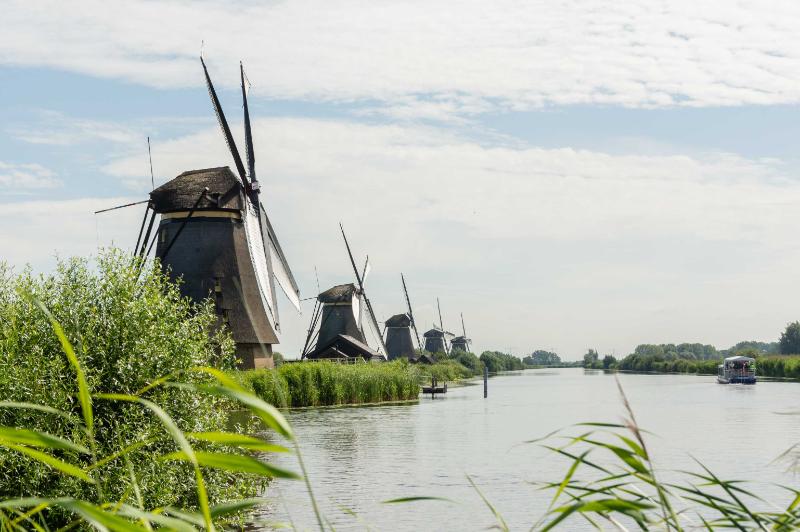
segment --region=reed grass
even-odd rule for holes
[[[372,403],[417,399],[419,392],[419,375],[416,367],[401,361],[377,364],[366,363],[358,364],[340,364],[326,361],[285,364],[276,369],[253,370],[241,373],[241,380],[247,384],[254,393],[267,402],[282,407],[301,407]]]

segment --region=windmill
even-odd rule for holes
[[[414,361],[417,357],[417,353],[415,348],[411,331],[413,330],[416,337],[416,346],[421,347],[420,339],[413,316],[413,312],[407,288],[403,274],[401,272],[401,277],[403,289],[407,305],[408,312],[397,314],[389,318],[385,323],[386,328],[385,333],[385,343],[387,347],[387,355],[390,360],[401,358],[407,358]]]
[[[461,313],[462,332],[462,336],[455,337],[451,342],[451,352],[458,350],[469,352],[471,340],[467,336],[467,335],[464,323],[463,313]]]
[[[229,328],[236,343],[236,353],[243,366],[249,368],[271,365],[272,344],[277,344],[280,327],[276,288],[276,282],[296,309],[300,310],[299,290],[260,197],[261,189],[255,170],[255,157],[247,97],[246,75],[240,62],[240,71],[244,116],[244,131],[247,169],[242,161],[204,61],[201,55],[201,62],[210,98],[222,132],[235,164],[236,175],[228,166],[187,171],[152,191],[136,244],[137,254],[146,258],[156,241],[156,256],[172,279],[181,279],[180,290],[182,295],[198,302],[212,296],[220,324]],[[160,221],[152,241],[151,235],[156,214],[160,215]]]
[[[387,351],[371,303],[366,294],[365,281],[370,270],[368,257],[361,274],[358,270],[342,225],[340,223],[340,228],[356,280],[356,282],[334,286],[318,295],[310,326],[301,358],[307,359],[376,360],[385,360]],[[379,350],[374,350],[368,345],[365,330],[362,324],[363,307],[367,307],[368,325],[372,327],[380,345]],[[312,342],[316,347],[310,349]]]
[[[437,305],[439,317],[439,326],[434,325],[432,329],[424,333],[425,343],[425,350],[432,353],[443,353],[447,354],[449,351],[448,338],[452,338],[454,335],[444,329],[439,299],[437,296]]]

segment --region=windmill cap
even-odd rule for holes
[[[243,189],[240,181],[226,165],[225,167],[211,168],[186,171],[155,189],[150,194],[151,201],[156,212],[161,213],[186,210],[192,209],[202,193],[206,191],[205,196],[196,207],[201,210],[240,210],[244,207],[241,193]]]
[[[322,303],[348,303],[352,302],[353,295],[356,293],[356,287],[352,282],[347,284],[337,285],[319,294],[317,299]]]

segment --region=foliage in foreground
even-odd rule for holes
[[[130,256],[110,251],[100,256],[95,264],[79,259],[61,261],[53,275],[33,276],[28,270],[16,275],[0,265],[0,421],[0,425],[44,432],[78,446],[57,452],[80,470],[90,470],[94,483],[75,475],[64,475],[22,450],[0,449],[0,496],[66,497],[84,500],[119,500],[129,495],[132,488],[131,471],[136,472],[138,496],[146,507],[173,505],[188,507],[198,504],[195,481],[179,461],[157,463],[151,458],[177,450],[156,415],[136,401],[101,399],[92,401],[92,427],[77,424],[82,405],[76,394],[74,365],[64,356],[64,344],[54,332],[50,317],[36,303],[46,307],[73,349],[76,360],[84,370],[86,388],[98,397],[109,394],[137,395],[161,406],[180,431],[190,434],[226,430],[230,400],[211,394],[198,395],[176,387],[147,387],[167,374],[193,386],[208,382],[209,376],[189,371],[196,366],[234,367],[233,346],[229,336],[214,332],[215,313],[209,305],[198,307],[181,298],[177,286],[169,282],[156,264],[134,263]],[[209,501],[216,503],[257,494],[264,483],[256,477],[223,471],[210,471],[205,478]],[[134,443],[138,448],[122,457],[94,463]],[[38,408],[16,408],[20,404],[36,404]]]
[[[209,530],[230,521],[262,501],[237,493],[225,500],[220,501],[218,487],[226,485],[235,489],[236,482],[255,487],[254,480],[276,477],[299,478],[296,474],[275,467],[254,457],[255,452],[286,452],[290,450],[257,437],[221,430],[198,430],[169,415],[170,400],[182,400],[175,395],[163,397],[161,391],[173,391],[199,405],[212,402],[246,409],[267,427],[290,441],[294,439],[290,426],[276,409],[243,389],[217,369],[202,367],[187,368],[182,375],[166,375],[135,391],[99,392],[92,386],[91,369],[85,366],[60,324],[41,302],[35,301],[39,312],[47,317],[70,373],[61,384],[72,401],[61,409],[41,402],[3,401],[0,406],[4,411],[20,412],[29,416],[28,423],[0,426],[0,450],[4,464],[15,465],[24,488],[0,494],[0,530],[46,530],[58,527],[120,531],[152,530],[154,526],[174,530],[194,530],[199,527]],[[132,435],[123,421],[117,426],[106,417],[117,406],[127,416],[139,414],[149,419],[146,431]],[[179,486],[191,486],[193,496],[178,498],[160,491],[160,499],[153,501],[148,489],[151,482],[167,480]],[[38,486],[47,493],[37,493],[27,482],[33,472],[48,479],[50,486]],[[119,467],[125,470],[125,475],[109,477]],[[40,384],[52,386],[57,383],[44,381]],[[41,423],[52,430],[37,428]]]

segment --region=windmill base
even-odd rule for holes
[[[271,344],[254,344],[236,343],[236,356],[239,361],[239,369],[255,369],[274,368],[273,353]]]

